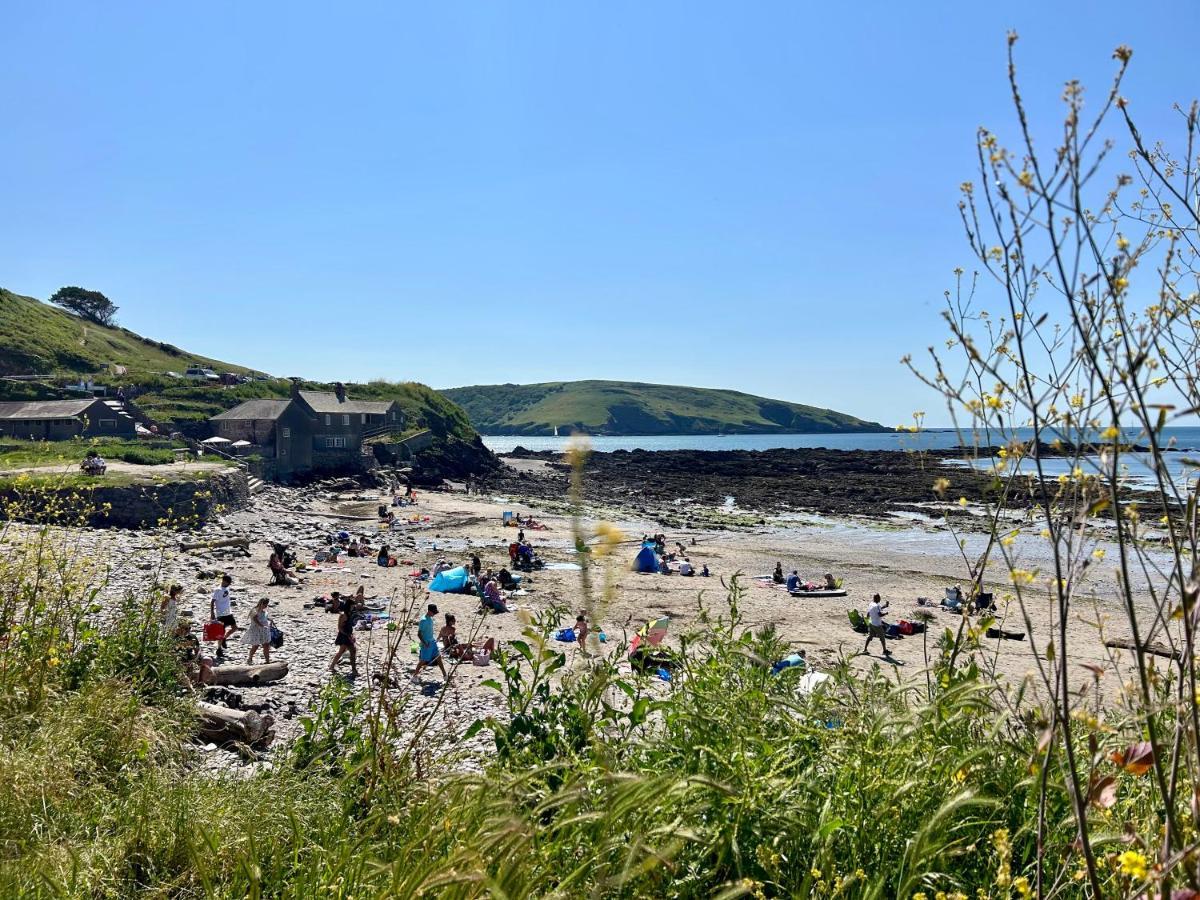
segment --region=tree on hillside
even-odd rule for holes
[[[68,286],[60,289],[50,298],[49,302],[62,307],[88,320],[107,326],[115,325],[115,318],[118,308],[101,292],[88,290],[75,286]]]

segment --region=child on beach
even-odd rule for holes
[[[341,602],[335,642],[337,649],[329,667],[330,673],[334,672],[342,656],[348,651],[352,668],[352,678],[359,675],[356,659],[356,642],[353,634],[354,614],[354,603],[348,599]]]
[[[213,592],[210,604],[210,619],[220,623],[225,626],[224,635],[218,644],[217,658],[223,660],[228,638],[239,630],[234,616],[232,612],[232,599],[231,594],[232,576],[227,574],[222,576],[220,587]]]
[[[577,642],[580,650],[586,654],[588,652],[585,645],[586,639],[589,633],[589,628],[585,612],[581,612],[577,617],[574,628]]]
[[[271,622],[267,614],[268,598],[264,597],[258,601],[250,617],[250,623],[243,636],[243,642],[249,645],[250,649],[246,665],[252,665],[256,651],[261,647],[263,654],[264,663],[270,663]]]

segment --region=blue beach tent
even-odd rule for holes
[[[465,567],[461,566],[443,571],[434,576],[429,585],[429,591],[448,593],[462,593],[469,581],[469,576]]]
[[[634,571],[642,573],[657,573],[660,571],[657,557],[652,548],[648,546],[643,546],[634,561],[633,566]]]

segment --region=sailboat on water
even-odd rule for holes
[[[559,434],[558,427],[554,425],[554,436],[558,438]]]

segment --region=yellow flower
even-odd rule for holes
[[[1118,234],[1117,241],[1116,241],[1118,249],[1122,250],[1126,250],[1129,246],[1130,242],[1122,235]]]
[[[1103,440],[1109,441],[1110,440],[1114,440],[1120,436],[1120,432],[1118,428],[1111,425],[1103,431],[1101,436]]]
[[[959,506],[964,508],[968,506],[968,500],[964,497],[960,497],[958,501]]]
[[[1092,555],[1094,559],[1098,561],[1103,559],[1105,555],[1106,551],[1102,548],[1097,548],[1093,550]]]
[[[1033,182],[1033,176],[1031,172],[1027,170],[1020,172],[1018,180],[1024,187],[1028,188],[1032,186]]]
[[[1122,291],[1126,289],[1129,283],[1127,279],[1123,277],[1118,277],[1113,281],[1113,285],[1116,291]]]
[[[1013,886],[1020,897],[1025,898],[1032,896],[1032,891],[1027,877],[1022,875],[1017,877],[1013,880]]]
[[[1144,879],[1148,872],[1148,864],[1147,859],[1142,853],[1132,850],[1128,850],[1120,853],[1117,859],[1119,871],[1123,874],[1127,875],[1136,880]]]

